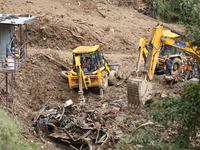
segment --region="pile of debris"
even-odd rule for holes
[[[118,140],[123,134],[131,131],[135,125],[132,119],[132,123],[128,123],[129,125],[125,127],[124,122],[128,121],[127,116],[119,111],[122,107],[123,101],[122,99],[114,101],[108,100],[102,100],[96,108],[92,110],[86,109],[74,104],[72,100],[67,100],[64,104],[60,105],[47,102],[37,113],[35,117],[33,122],[34,130],[40,137],[52,139],[60,142],[72,147],[74,149],[82,149],[86,148],[95,149],[107,149],[115,147]],[[75,147],[80,146],[77,148]]]

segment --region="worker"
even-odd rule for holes
[[[166,69],[166,75],[169,75],[167,74],[171,75],[172,73],[172,64],[173,64],[171,59],[169,59],[169,55],[168,55],[166,60],[165,61],[165,65],[164,66]]]
[[[19,55],[17,54],[14,53],[16,52],[12,51],[11,55],[13,58],[14,59],[19,57]]]
[[[192,77],[194,78],[196,74],[198,74],[197,70],[197,66],[196,59],[193,60],[192,69]]]
[[[6,68],[8,68],[7,59],[7,57],[5,57],[5,62],[3,63],[3,67]]]
[[[84,60],[84,68],[85,66],[88,70],[89,72],[90,70],[90,58],[86,57]]]
[[[186,65],[185,67],[186,63],[186,57],[184,56],[182,60],[181,69],[181,73],[184,74],[185,73]]]
[[[188,61],[188,69],[187,67],[188,71],[188,77],[191,77],[192,75],[193,69],[192,71],[193,59],[194,58],[190,58]]]

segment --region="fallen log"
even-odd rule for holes
[[[65,66],[65,65],[62,64],[51,57],[47,55],[43,54],[43,55],[49,59],[54,62],[58,65],[64,68],[68,71],[70,70],[70,68]]]

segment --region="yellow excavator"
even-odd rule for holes
[[[197,52],[197,47],[192,47],[190,46],[190,42],[182,41],[181,42],[180,36],[181,38],[182,34],[174,30],[167,27],[162,24],[158,24],[157,26],[153,28],[153,30],[151,38],[148,46],[145,45],[145,38],[141,38],[139,43],[138,52],[138,56],[136,64],[135,70],[132,74],[132,77],[129,78],[127,85],[127,91],[128,105],[133,105],[136,107],[140,106],[140,105],[145,103],[148,98],[148,95],[151,89],[151,82],[153,78],[155,70],[158,69],[163,69],[164,71],[164,64],[166,57],[164,56],[169,55],[172,60],[173,64],[173,73],[179,73],[182,57],[186,54],[195,55],[197,61],[200,61],[200,56]],[[142,66],[141,67],[142,57],[144,58],[144,65]],[[169,30],[163,30],[163,27],[167,28]]]
[[[103,91],[107,88],[108,84],[114,85],[113,84],[115,83],[116,79],[116,75],[119,68],[119,65],[108,65],[103,55],[104,54],[100,55],[99,45],[94,45],[96,46],[82,46],[78,47],[72,51],[73,57],[73,61],[72,70],[70,71],[62,71],[61,74],[62,77],[68,80],[69,86],[69,88],[73,89],[75,88],[79,88],[79,100],[84,102],[85,100],[83,94],[83,90],[87,90],[89,86],[90,87],[98,87],[100,90],[100,95],[103,95]]]

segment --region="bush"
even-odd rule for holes
[[[151,110],[148,111],[148,116],[149,114],[151,120],[152,120],[156,123],[162,124],[171,128],[177,132],[175,135],[171,135],[168,139],[160,140],[160,136],[155,134],[153,129],[150,133],[150,130],[147,131],[141,130],[132,134],[127,134],[122,137],[119,142],[120,145],[116,148],[119,149],[172,149],[176,150],[189,149],[200,149],[199,139],[197,139],[197,134],[200,129],[200,90],[200,84],[191,83],[187,83],[183,88],[184,93],[180,93],[180,97],[176,99],[173,97],[168,97],[159,101],[155,101],[151,106]],[[138,144],[141,147],[137,147]]]
[[[155,134],[153,130],[147,130],[141,129],[137,131],[130,134],[125,134],[120,140],[118,144],[120,145],[114,150],[134,150],[138,149],[151,150],[163,150],[167,148],[167,145],[163,142],[161,142],[157,139],[160,139],[160,136]]]
[[[18,124],[16,120],[15,121],[11,118],[7,116],[7,114],[4,110],[0,109],[0,148],[3,150],[27,150],[29,149],[27,144],[19,140],[18,135],[19,131],[18,128]]]
[[[199,4],[198,0],[159,0],[149,0],[149,2],[148,3],[152,11],[153,17],[159,20],[167,22],[182,23],[186,23],[195,22],[199,17]]]
[[[171,124],[171,127],[176,129],[178,131],[177,132],[176,136],[170,138],[170,139],[173,143],[174,147],[178,149],[188,149],[192,147],[191,142],[197,144],[196,135],[197,131],[199,131],[200,127],[199,120],[200,122],[200,85],[198,85],[194,83],[188,83],[183,87],[185,91],[184,93],[180,93],[180,97],[176,99],[172,98],[174,97],[169,97],[165,99],[160,102],[156,101],[153,105],[156,109],[156,111],[152,111],[151,110],[150,115],[155,122],[160,122],[158,123],[167,124],[170,120]]]

